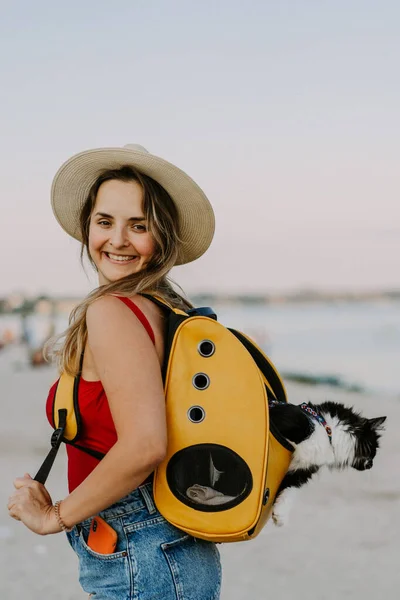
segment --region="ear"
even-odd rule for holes
[[[381,417],[369,419],[368,420],[372,429],[376,430],[380,430],[384,429],[383,424],[386,420],[386,418],[388,417],[385,416]]]

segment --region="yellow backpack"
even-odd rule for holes
[[[269,421],[269,401],[287,402],[283,384],[274,366],[261,350],[245,334],[222,326],[210,308],[191,309],[186,312],[171,307],[158,298],[145,295],[167,312],[167,326],[165,360],[163,374],[166,403],[168,439],[167,456],[155,471],[153,486],[155,503],[161,514],[175,526],[196,537],[215,542],[244,541],[255,537],[268,520],[277,491],[291,460],[292,448]],[[80,376],[74,377],[63,374],[59,381],[54,401],[53,413],[56,429],[52,437],[52,449],[35,478],[44,484],[61,441],[79,446],[79,409],[77,399],[77,388]],[[99,453],[80,447],[100,459]]]

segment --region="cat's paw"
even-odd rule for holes
[[[278,509],[278,507],[276,507],[276,511],[274,508],[272,514],[272,519],[273,521],[276,526],[280,527],[284,526],[287,522],[286,516],[285,515],[280,513]]]
[[[290,488],[286,488],[282,493],[280,493],[276,499],[272,509],[272,519],[275,525],[281,527],[288,524],[289,516],[291,510],[292,496],[292,492]]]

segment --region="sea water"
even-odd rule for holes
[[[216,306],[219,320],[225,324],[242,330],[254,338],[270,357],[279,371],[309,375],[313,377],[332,377],[337,378],[350,386],[359,386],[367,391],[392,394],[400,396],[400,303],[392,301],[377,301],[373,302],[344,302],[292,304],[288,303],[253,306]]]
[[[335,377],[349,386],[359,386],[369,392],[393,394],[400,397],[400,302],[383,300],[371,302],[329,302],[266,304],[262,305],[244,304],[215,304],[213,307],[217,313],[219,321],[226,325],[243,331],[255,339],[282,373],[305,375],[316,377]],[[50,322],[48,317],[31,315],[25,323],[25,332],[32,346],[38,346],[49,331]],[[16,315],[1,315],[0,320],[0,336],[7,327],[20,335],[22,331],[21,318]],[[61,332],[67,325],[67,316],[58,315],[53,323],[56,332]],[[0,369],[6,367],[7,348],[0,350]]]

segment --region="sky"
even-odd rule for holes
[[[188,292],[258,293],[307,289],[358,291],[385,288],[399,288],[400,232],[399,174],[400,142],[400,80],[398,76],[400,5],[396,0],[242,0],[156,0],[95,0],[59,2],[16,0],[3,6],[0,24],[0,183],[2,258],[0,265],[0,296],[19,290],[28,294],[81,295],[96,286],[96,277],[84,274],[79,261],[79,244],[64,233],[53,217],[50,205],[50,183],[59,166],[72,155],[86,149],[138,143],[184,170],[202,187],[215,209],[216,235],[208,252],[196,262],[172,270],[172,277]]]

